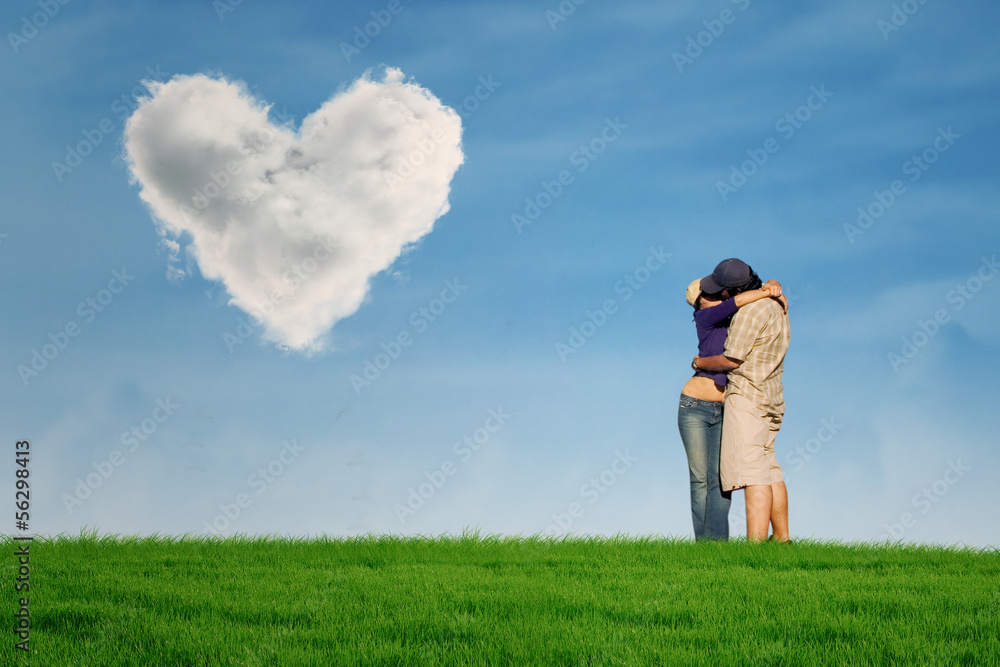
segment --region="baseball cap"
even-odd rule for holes
[[[696,279],[690,283],[686,291],[686,300],[689,305],[694,306],[695,302],[702,291],[700,285],[702,279]]]
[[[741,260],[734,258],[728,258],[719,263],[711,275],[707,276],[700,281],[700,290],[708,294],[715,294],[727,288],[739,287],[746,284],[752,279],[753,273],[751,267]]]

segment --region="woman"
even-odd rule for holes
[[[711,539],[728,540],[731,493],[723,493],[720,488],[719,467],[721,444],[724,393],[727,382],[726,374],[696,370],[694,376],[684,385],[680,398],[678,417],[678,427],[688,457],[692,518],[696,540]],[[686,301],[695,308],[694,316],[699,338],[699,357],[711,356],[723,354],[730,320],[739,307],[766,297],[782,297],[780,284],[772,280],[757,289],[747,290],[730,299],[726,291],[716,294],[706,294],[701,291],[701,280],[695,280],[687,288]]]

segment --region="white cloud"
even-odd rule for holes
[[[387,68],[380,80],[367,73],[304,119],[298,131],[268,121],[269,106],[253,97],[243,83],[203,75],[177,76],[165,83],[147,82],[150,93],[125,124],[125,153],[131,172],[165,239],[172,265],[178,261],[177,239],[184,241],[204,277],[222,282],[236,307],[263,320],[265,339],[299,350],[318,349],[322,337],[337,321],[356,312],[365,297],[371,277],[390,266],[405,249],[431,231],[435,220],[447,212],[451,179],[464,159],[461,147],[461,121],[457,113],[395,68]],[[176,278],[184,272],[172,266],[168,274]]]

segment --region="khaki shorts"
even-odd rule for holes
[[[782,416],[769,414],[742,395],[727,393],[724,406],[720,466],[720,474],[723,491],[729,491],[751,485],[768,485],[783,481],[783,475],[774,452],[775,437],[780,428]]]

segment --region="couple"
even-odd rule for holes
[[[789,541],[787,492],[773,446],[784,412],[782,377],[783,363],[789,340],[787,302],[776,280],[764,284],[750,266],[736,258],[722,261],[711,275],[690,284],[685,298],[694,308],[700,351],[692,363],[695,374],[683,387],[679,406],[678,425],[689,463],[692,517],[696,539],[729,539],[728,515],[732,490],[745,489],[747,537],[750,542],[768,539],[769,526],[774,530],[771,539],[783,542]]]

